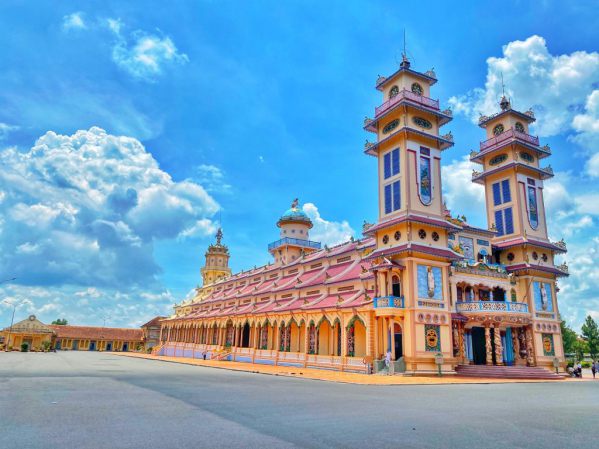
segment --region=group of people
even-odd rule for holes
[[[582,376],[582,363],[578,361],[578,364],[576,364],[571,368],[569,370],[571,376],[581,378]],[[599,372],[599,361],[593,361],[591,365],[591,370],[594,380],[596,376]]]

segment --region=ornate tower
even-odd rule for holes
[[[291,204],[291,208],[286,211],[277,222],[277,225],[280,229],[280,239],[268,245],[268,249],[275,259],[275,264],[287,264],[296,260],[304,254],[307,254],[321,248],[320,242],[314,242],[309,240],[309,231],[313,226],[312,221],[299,206],[297,197]]]
[[[549,242],[543,196],[544,181],[554,176],[550,166],[542,167],[540,161],[552,154],[548,145],[540,146],[538,137],[529,134],[529,125],[535,121],[534,113],[530,110],[523,113],[512,108],[510,102],[504,95],[499,103],[500,109],[495,115],[479,117],[479,125],[486,130],[486,140],[480,143],[480,151],[471,153],[471,161],[482,165],[482,172],[473,171],[472,181],[484,185],[489,227],[496,229],[497,234],[492,240],[495,260],[506,266],[507,271],[513,274],[516,293],[510,300],[527,303],[531,313],[531,330],[534,334],[534,353],[528,363],[550,366],[554,357],[563,358],[557,301],[556,277],[568,275],[566,265],[555,266],[554,258],[556,254],[567,252],[564,241]]]
[[[376,134],[377,142],[365,142],[365,153],[377,158],[379,197],[378,203],[379,221],[364,232],[376,238],[376,248],[369,256],[375,276],[375,293],[374,304],[376,323],[375,352],[380,354],[390,350],[396,359],[403,354],[409,372],[435,369],[433,353],[441,352],[449,359],[451,355],[448,268],[451,260],[460,256],[448,248],[448,233],[460,228],[445,219],[441,188],[441,153],[454,144],[451,133],[440,135],[440,128],[452,119],[452,111],[440,109],[438,100],[430,99],[430,89],[437,81],[434,71],[419,72],[412,69],[405,55],[398,70],[389,77],[379,77],[375,86],[383,95],[383,103],[375,109],[374,119],[365,118],[364,129]]]
[[[204,286],[211,284],[216,281],[231,275],[231,270],[228,265],[230,255],[227,246],[221,243],[223,236],[222,230],[219,228],[216,235],[216,244],[211,244],[205,254],[205,264],[201,269],[201,273]]]

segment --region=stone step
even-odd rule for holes
[[[536,379],[559,380],[564,379],[565,375],[556,374],[543,368],[537,367],[507,366],[466,365],[458,365],[456,371],[458,376],[471,377],[507,378],[522,379]]]

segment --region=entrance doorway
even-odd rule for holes
[[[128,350],[128,344],[126,343],[124,343],[122,347],[122,351],[125,352],[129,351]]]
[[[106,346],[106,350],[108,351],[112,351],[112,342],[108,342]]]
[[[79,344],[79,340],[73,340],[72,345],[72,350],[78,350]]]
[[[397,360],[401,357],[403,356],[403,352],[402,333],[401,327],[396,323],[394,325],[394,342],[395,360]]]
[[[241,347],[246,348],[250,347],[249,346],[250,336],[250,327],[247,321],[243,327],[242,334],[242,342]]]
[[[96,341],[91,341],[90,343],[89,350],[91,351],[95,351],[96,349]]]
[[[486,348],[485,329],[481,327],[473,327],[471,331],[472,339],[472,343],[473,361],[475,365],[486,365]]]

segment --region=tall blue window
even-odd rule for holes
[[[497,230],[497,236],[512,234],[514,232],[513,217],[512,207],[507,208],[502,210],[498,210],[494,212],[495,218],[495,223]]]
[[[511,194],[510,189],[509,180],[503,180],[502,183],[503,203],[510,202],[511,200]]]
[[[384,178],[386,179],[392,176],[399,174],[400,170],[399,149],[394,149],[384,155]]]
[[[392,212],[400,209],[401,204],[400,181],[396,181],[389,184],[384,187],[384,193],[385,213],[388,214]]]
[[[509,180],[503,180],[503,181],[492,184],[493,197],[493,201],[495,206],[503,204],[511,201],[511,194]]]
[[[385,213],[388,214],[392,212],[392,189],[391,184],[384,186],[385,206]]]

